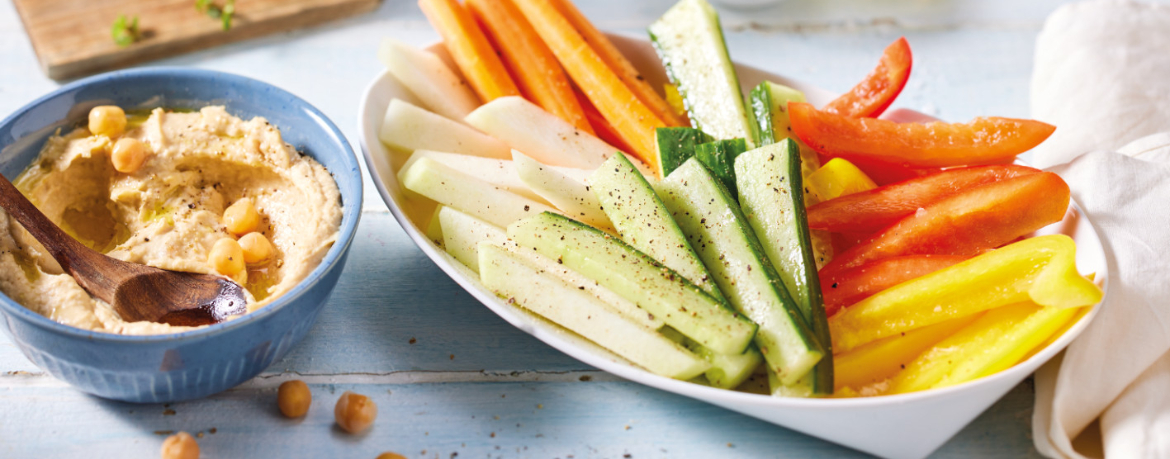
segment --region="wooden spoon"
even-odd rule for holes
[[[170,271],[118,260],[88,248],[68,235],[36,208],[7,178],[0,175],[0,205],[51,253],[64,270],[72,275],[81,287],[94,296],[112,305],[126,322],[146,321],[183,326],[197,326],[217,323],[232,315],[243,314],[246,310],[246,300],[240,285],[218,276]]]

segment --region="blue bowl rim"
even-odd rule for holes
[[[361,214],[364,186],[360,184],[360,167],[353,149],[340,129],[323,113],[309,102],[282,88],[256,79],[220,71],[166,66],[158,66],[106,72],[69,83],[25,105],[0,121],[0,126],[8,125],[32,109],[61,94],[98,82],[129,77],[170,77],[178,74],[200,78],[214,78],[243,84],[267,87],[277,94],[301,104],[325,126],[327,131],[345,152],[342,159],[347,170],[357,171],[359,184],[356,188],[356,196],[348,197],[354,205],[348,206],[343,195],[343,217],[338,238],[317,267],[303,280],[291,290],[272,303],[258,310],[228,321],[185,332],[151,335],[124,335],[87,330],[56,322],[27,308],[0,291],[0,310],[48,331],[92,341],[107,341],[121,343],[156,343],[205,338],[228,332],[273,314],[300,297],[310,288],[319,282],[326,272],[339,262],[352,243]],[[347,172],[330,170],[331,174]]]

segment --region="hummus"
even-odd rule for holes
[[[230,276],[247,289],[249,313],[261,308],[288,292],[318,265],[338,236],[342,215],[339,189],[327,169],[283,141],[279,130],[260,117],[245,121],[228,114],[223,107],[211,106],[189,114],[155,109],[148,115],[132,116],[124,134],[114,139],[81,128],[48,139],[38,158],[14,183],[50,219],[87,246],[119,259],[175,271],[217,274],[208,258],[217,240],[238,237],[227,230],[223,222],[224,208],[243,198],[249,198],[261,216],[257,231],[273,243],[271,257]],[[57,322],[84,329],[121,334],[150,334],[178,332],[187,328],[148,322],[124,322],[110,305],[90,297],[24,229],[0,209],[0,291],[26,307]],[[146,161],[132,173],[117,172],[110,158],[115,139],[135,138],[149,148]]]

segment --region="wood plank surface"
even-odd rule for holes
[[[230,29],[225,31],[219,21],[197,10],[193,0],[13,0],[46,74],[53,79],[69,78],[149,60],[265,35],[304,27],[373,10],[381,0],[246,0],[237,2]],[[141,40],[128,46],[118,46],[111,37],[111,25],[121,15],[138,18]],[[214,2],[222,7],[225,0]]]
[[[119,404],[83,395],[37,369],[0,333],[0,458],[88,457],[157,457],[162,431],[183,429],[202,434],[203,458],[268,457],[374,457],[382,451],[396,451],[410,458],[526,457],[539,458],[678,458],[865,457],[838,446],[693,400],[616,379],[564,355],[505,323],[447,279],[409,240],[390,215],[367,177],[364,212],[348,265],[328,305],[305,340],[260,377],[224,394],[171,406]],[[895,105],[958,121],[984,115],[1027,117],[1033,43],[1045,17],[1065,0],[833,1],[788,0],[764,9],[736,10],[721,7],[733,59],[837,91],[846,90],[872,68],[882,48],[899,36],[906,35],[915,51],[915,69],[908,87]],[[357,149],[357,104],[367,83],[383,69],[374,57],[381,38],[391,36],[421,47],[438,39],[413,1],[384,1],[376,12],[322,26],[209,49],[156,62],[225,71],[260,79],[298,94],[330,116]],[[1032,386],[1025,381],[935,453],[934,457],[1038,457],[1031,443]],[[0,4],[0,117],[59,86],[41,72],[13,5]],[[577,0],[578,5],[602,29],[644,36],[646,27],[675,0]],[[332,404],[344,389],[372,395],[379,406],[379,420],[368,434],[351,438],[330,425]],[[308,381],[316,399],[307,419],[288,422],[274,413],[272,387],[293,376]]]

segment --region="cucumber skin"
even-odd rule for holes
[[[597,180],[598,174],[607,174],[610,161],[618,162],[617,168],[623,169],[633,176],[637,183],[633,187],[642,189],[648,194],[655,213],[660,213],[667,227],[662,229],[665,233],[673,230],[681,249],[698,268],[694,275],[700,275],[698,280],[687,279],[732,310],[711,277],[709,272],[687,240],[685,235],[671,216],[661,199],[650,184],[624,154],[619,151],[590,176],[590,180],[592,191],[603,205],[602,209],[624,241],[633,240],[629,245],[639,244],[639,236],[644,236],[642,222],[635,218],[635,223],[627,224],[628,219],[619,213],[627,206],[613,202],[602,184],[605,180]],[[637,246],[633,247],[651,258],[655,258],[650,251]],[[651,243],[657,238],[652,235],[646,239]],[[701,131],[682,127],[704,136]],[[661,265],[667,265],[666,260],[657,260]],[[628,190],[632,194],[635,190]],[[666,266],[677,271],[673,267]]]
[[[520,242],[514,234],[514,228],[526,221],[538,219],[546,219],[545,224],[557,224],[594,234],[616,244],[624,251],[657,268],[663,277],[678,283],[688,290],[710,299],[726,310],[730,311],[735,319],[751,330],[742,344],[738,349],[727,349],[727,353],[744,353],[754,339],[758,326],[749,319],[739,313],[728,303],[715,298],[708,294],[681,275],[667,267],[663,266],[651,257],[641,252],[619,239],[590,226],[556,213],[546,211],[538,215],[520,220],[510,225],[507,230],[510,239]],[[699,343],[709,347],[714,346],[709,343]],[[629,301],[638,302],[632,299]]]
[[[703,170],[713,178],[715,178],[716,189],[723,201],[729,204],[729,209],[733,217],[740,222],[738,226],[745,234],[750,250],[756,254],[766,277],[771,280],[771,286],[779,297],[786,314],[791,318],[793,327],[797,329],[799,335],[807,348],[821,353],[822,357],[831,355],[831,348],[823,346],[810,329],[798,307],[791,298],[786,288],[768,259],[764,254],[762,247],[752,231],[744,215],[735,200],[731,198],[730,193],[703,163],[696,159],[691,159]]]
[[[738,196],[734,166],[736,157],[747,151],[747,142],[743,139],[731,139],[729,140],[718,140],[696,146],[695,151],[695,158],[702,162],[714,176],[720,180],[731,196]]]
[[[696,128],[684,127],[665,127],[656,129],[656,139],[659,157],[659,177],[665,177],[688,159],[694,156],[695,149],[698,145],[715,141],[711,136]]]
[[[735,66],[731,61],[725,38],[717,10],[704,0],[694,0],[707,16],[707,20],[713,23],[722,54],[725,67],[730,73],[736,97],[734,101],[743,117],[743,136],[748,139],[749,147],[753,147],[752,143],[756,137],[753,117],[743,96]],[[651,44],[663,65],[666,74],[670,82],[676,89],[683,101],[693,128],[702,130],[716,139],[720,139],[703,127],[700,119],[705,117],[700,114],[695,113],[695,108],[698,104],[693,100],[694,95],[690,94],[689,85],[682,83],[675,70],[670,53],[654,31],[655,27],[664,18],[660,18],[649,26],[647,30]],[[693,0],[681,0],[680,3]]]
[[[799,267],[800,271],[792,276],[798,280],[804,279],[803,285],[785,286],[795,292],[791,295],[816,338],[827,349],[832,349],[830,334],[824,307],[821,287],[812,248],[811,233],[807,223],[807,213],[803,200],[803,181],[799,150],[796,143],[790,139],[786,139],[768,148],[783,149],[788,160],[784,167],[787,175],[788,189],[787,195],[791,197],[800,197],[800,202],[793,202],[793,221],[799,241],[802,260]],[[834,389],[832,355],[828,352],[823,360],[813,370],[812,392],[816,394],[832,394]],[[741,196],[740,202],[746,207],[750,207],[752,200]],[[743,187],[739,192],[750,191],[751,187]],[[753,228],[758,219],[750,218]],[[751,170],[763,170],[760,166]],[[745,211],[745,216],[752,214]]]

